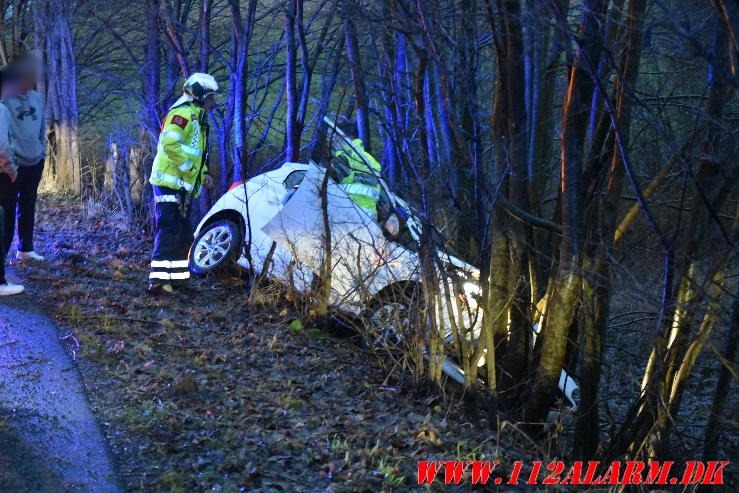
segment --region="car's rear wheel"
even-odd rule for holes
[[[407,339],[414,330],[418,330],[422,323],[421,296],[420,287],[416,285],[407,287],[393,287],[380,294],[369,305],[364,317],[366,321],[364,335],[368,346],[378,350],[392,350],[404,347]]]
[[[423,299],[420,283],[407,286],[395,286],[380,293],[374,301],[370,303],[365,314],[365,331],[363,335],[367,345],[374,349],[392,353],[405,349],[409,340],[424,326]],[[442,362],[442,371],[452,380],[464,385],[465,378],[464,373],[459,365],[452,359],[448,357]],[[424,348],[425,355],[428,348]]]
[[[212,223],[205,227],[197,237],[190,250],[189,265],[191,272],[198,275],[203,275],[222,271],[227,268],[231,267],[238,257],[242,241],[242,234],[239,225],[233,221],[224,219]]]

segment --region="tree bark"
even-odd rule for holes
[[[366,151],[370,154],[372,147],[369,122],[369,100],[365,82],[365,76],[361,56],[359,43],[356,31],[356,27],[351,17],[351,11],[349,7],[349,2],[345,1],[343,6],[344,12],[344,20],[343,22],[347,55],[352,76],[354,91],[354,96],[357,118],[357,125],[358,135],[361,140]]]
[[[298,4],[303,0],[288,0],[285,21],[286,61],[285,81],[287,102],[286,119],[286,136],[285,155],[287,161],[295,161],[299,160],[301,130],[298,119],[299,99],[296,83],[297,59],[297,50],[295,33],[296,27],[296,17],[298,10]]]
[[[570,4],[570,0],[557,0],[553,2],[541,2],[531,0],[535,18],[530,28],[534,54],[531,85],[530,122],[528,174],[529,179],[528,188],[531,213],[540,217],[546,213],[543,203],[544,195],[547,188],[547,178],[554,167],[553,161],[555,146],[556,115],[555,94],[560,78],[558,74],[567,41],[565,31],[549,27],[549,18],[560,19],[565,16]],[[556,239],[550,232],[535,230],[533,234],[533,250],[531,254],[532,286],[532,300],[539,301],[546,294],[551,266],[551,259],[556,256]]]
[[[222,178],[222,185],[225,189],[231,181],[243,180],[250,175],[249,156],[247,145],[247,107],[249,67],[248,62],[249,49],[252,37],[256,14],[257,0],[248,0],[245,19],[241,14],[240,0],[230,0],[232,41],[230,63],[232,67],[229,76],[229,92],[230,96],[227,109],[227,118],[224,124],[228,129],[232,129],[233,139],[230,146],[230,155],[222,158],[230,161],[229,172]],[[226,142],[221,142],[223,148]]]
[[[212,0],[200,0],[198,24],[199,42],[198,65],[198,71],[206,73],[208,72],[210,54],[211,50],[210,39],[210,28],[212,12]]]
[[[171,50],[170,54],[171,62],[176,62],[182,76],[187,77],[190,75],[190,69],[182,38],[181,30],[179,20],[182,13],[182,0],[175,0],[171,3],[170,0],[164,0],[165,5],[162,11],[167,37]]]
[[[594,204],[590,231],[588,235],[590,245],[585,251],[591,275],[583,277],[583,306],[586,313],[591,309],[590,315],[582,318],[579,327],[581,357],[580,368],[580,402],[577,419],[575,443],[575,455],[582,459],[593,457],[600,445],[599,432],[599,404],[598,395],[605,338],[609,317],[609,309],[611,302],[611,269],[610,260],[613,248],[620,200],[623,187],[624,171],[620,147],[616,146],[612,152],[609,177],[604,195],[597,186],[589,200]],[[619,132],[622,145],[628,147],[634,89],[637,81],[641,56],[643,28],[646,0],[631,0],[629,4],[626,42],[622,58],[617,69],[617,81],[615,87],[616,119],[620,126],[610,131]]]
[[[40,32],[44,32],[44,51],[46,58],[46,70],[45,93],[47,119],[52,129],[50,137],[50,171],[62,191],[67,191],[77,194],[81,193],[81,163],[79,147],[79,119],[77,93],[77,69],[71,25],[72,19],[73,5],[62,0],[50,0],[42,6],[37,7],[35,18]]]
[[[505,58],[499,61],[500,75],[506,77],[507,118],[506,129],[508,147],[506,153],[510,170],[508,185],[508,198],[518,209],[528,212],[529,208],[527,160],[528,130],[524,86],[521,81],[525,80],[523,38],[523,28],[521,22],[521,9],[519,0],[501,0],[500,5],[502,26],[505,31]],[[511,299],[509,337],[501,364],[503,371],[500,388],[501,398],[507,393],[513,394],[525,379],[527,373],[531,342],[532,313],[529,254],[529,248],[532,243],[530,226],[522,221],[513,220],[508,224],[510,269],[508,294]]]
[[[539,432],[553,401],[560,373],[563,368],[570,327],[574,319],[575,307],[579,302],[582,286],[582,194],[582,178],[584,147],[591,100],[595,85],[594,80],[595,72],[602,48],[602,26],[607,0],[587,0],[583,6],[584,13],[578,36],[578,46],[570,73],[569,85],[563,110],[563,128],[561,142],[562,153],[560,179],[561,211],[563,234],[558,268],[551,296],[547,307],[542,330],[542,350],[531,395],[524,411],[524,418],[532,432]]]
[[[721,368],[712,403],[709,417],[705,432],[703,455],[704,460],[718,460],[718,448],[724,419],[722,415],[725,409],[731,383],[731,370],[728,365],[736,364],[737,347],[739,343],[739,285],[734,295],[731,320],[725,341],[724,349],[722,353],[723,360],[721,364]]]
[[[693,180],[692,207],[687,230],[676,236],[685,240],[670,252],[673,257],[667,267],[662,319],[643,379],[643,397],[634,406],[637,410],[633,419],[627,421],[620,431],[614,446],[614,453],[619,454],[627,450],[644,454],[649,457],[663,457],[669,449],[669,439],[679,407],[682,390],[681,384],[687,377],[683,364],[691,359],[690,334],[695,325],[694,314],[706,302],[706,291],[700,287],[699,272],[704,269],[700,260],[708,253],[705,238],[717,231],[723,231],[723,226],[715,212],[721,209],[735,184],[739,168],[734,157],[737,151],[736,144],[732,148],[722,143],[727,135],[719,122],[725,105],[731,94],[730,83],[723,77],[713,77],[709,82],[704,125],[704,137],[700,151],[701,156],[695,173],[688,167],[685,172]],[[719,29],[712,58],[716,64],[729,58],[729,37],[726,29]],[[710,330],[710,323],[703,328]],[[736,240],[726,238],[729,243]]]

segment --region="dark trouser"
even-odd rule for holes
[[[177,198],[177,191],[168,188],[153,186],[156,203],[156,225],[154,247],[152,258],[150,276],[150,283],[185,284],[190,276],[188,265],[188,255],[192,240],[193,229],[191,219],[191,213],[192,207],[188,207],[184,218],[181,213]]]
[[[18,251],[29,252],[34,250],[34,234],[37,193],[44,167],[44,160],[33,166],[19,166],[17,179],[15,183],[11,183],[9,178],[6,174],[0,175],[0,203],[4,210],[5,225],[3,242],[6,253],[10,250],[14,236],[17,216],[19,244]]]

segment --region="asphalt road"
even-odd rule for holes
[[[115,478],[113,465],[107,445],[90,409],[78,371],[62,344],[55,324],[36,309],[31,295],[24,294],[14,297],[0,298],[0,492],[37,492],[41,493],[72,492],[122,492]]]

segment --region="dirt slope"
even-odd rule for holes
[[[504,438],[491,431],[482,412],[480,423],[470,423],[470,416],[432,392],[421,392],[399,379],[402,371],[379,368],[372,355],[347,338],[337,337],[322,327],[290,325],[303,315],[268,287],[249,300],[243,279],[197,279],[190,290],[169,299],[150,299],[144,294],[152,240],[141,231],[129,229],[109,213],[65,199],[43,197],[40,206],[39,247],[49,258],[45,264],[19,267],[29,289],[57,319],[69,351],[75,353],[94,411],[98,415],[118,462],[123,485],[129,491],[359,492],[364,491],[429,491],[415,483],[418,460],[522,460],[546,457],[551,451],[537,450],[508,427]],[[455,491],[440,484],[430,491]]]

